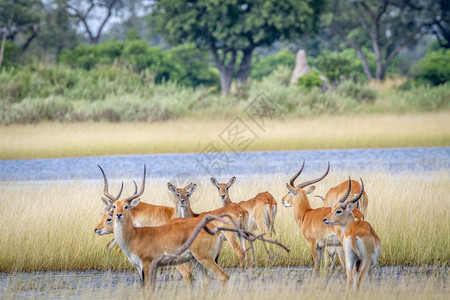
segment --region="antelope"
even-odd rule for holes
[[[172,207],[154,205],[142,202],[139,202],[139,205],[133,209],[132,214],[133,225],[137,227],[148,226],[157,226],[165,224],[171,219],[176,218],[176,210]],[[116,197],[112,196],[108,191],[108,181],[104,170],[98,165],[99,168],[102,173],[104,181],[104,190],[103,192],[105,197],[101,197],[102,200],[106,207],[101,219],[99,223],[94,230],[94,232],[100,235],[110,234],[113,233],[112,217],[112,206],[115,201],[119,199],[123,189],[123,181],[120,191]],[[115,244],[113,240],[108,243],[108,249],[111,249]],[[133,181],[135,188],[135,195],[137,192],[137,184]]]
[[[295,179],[302,173],[304,166],[304,160],[302,167],[286,185],[289,192],[282,199],[282,203],[284,207],[294,207],[294,218],[301,230],[313,259],[315,271],[319,270],[322,257],[325,246],[341,246],[338,236],[335,229],[325,225],[322,221],[325,216],[331,211],[331,207],[322,207],[314,209],[311,206],[307,196],[315,190],[315,186],[309,186],[320,181],[327,176],[330,168],[329,161],[327,169],[323,175],[318,178],[301,183],[295,186]],[[340,258],[342,263],[344,258],[341,253]],[[350,192],[348,189],[346,196],[347,197]],[[308,185],[309,187],[305,189]]]
[[[187,219],[192,218],[203,217],[207,214],[218,215],[226,214],[230,215],[233,219],[241,228],[245,229],[248,218],[248,212],[243,208],[237,204],[233,203],[230,203],[221,208],[211,211],[200,213],[200,214],[193,212],[190,203],[190,198],[195,191],[197,187],[196,183],[191,183],[182,188],[175,187],[172,183],[168,182],[168,189],[176,196],[176,213],[178,218],[183,218]],[[245,260],[245,244],[242,240],[240,245],[234,232],[225,231],[223,234],[238,257],[240,266],[243,267]]]
[[[176,220],[176,213],[174,208],[165,206],[152,205],[144,202],[139,202],[134,209],[130,211],[134,227],[153,226],[158,226],[166,224],[172,220]],[[123,190],[123,181],[120,190],[117,196],[115,197],[110,194],[108,190],[108,180],[105,173],[99,165],[98,166],[102,173],[104,181],[104,197],[101,198],[106,207],[105,208],[100,221],[93,231],[100,236],[114,233],[113,212],[113,206],[115,201],[119,200]],[[191,279],[191,274],[192,270],[191,266],[176,266],[177,270],[181,273],[184,280],[189,282]],[[107,245],[108,250],[111,250],[116,244],[115,239],[112,239]],[[139,195],[137,184],[133,181],[135,188],[134,195],[141,196],[143,192]],[[146,167],[144,165],[144,182],[145,180]],[[130,201],[128,197],[125,201]]]
[[[131,213],[138,205],[145,186],[145,167],[144,169],[144,175],[140,191],[123,200],[116,200],[113,204],[114,231],[116,242],[120,247],[129,260],[138,270],[141,281],[141,285],[145,287],[149,281],[149,268],[153,260],[163,256],[163,255],[173,253],[186,242],[197,225],[201,220],[201,218],[197,218],[181,220],[177,220],[165,225],[154,227],[134,227]],[[221,239],[219,233],[212,235],[202,230],[186,252],[178,258],[174,264],[177,265],[192,261],[197,261],[204,267],[213,273],[224,283],[228,280],[228,276],[224,271],[215,261],[221,247]]]
[[[315,197],[321,198],[323,202],[323,206],[328,206],[332,203],[334,203],[339,199],[345,194],[347,189],[348,183],[349,182],[345,181],[329,189],[324,198],[323,196],[317,195]],[[368,202],[369,200],[367,195],[365,191],[364,191],[363,195],[356,204],[356,208],[360,210],[364,215],[367,213]],[[361,189],[360,183],[352,179],[351,186],[351,194],[358,194]]]
[[[349,290],[352,280],[359,290],[362,281],[368,273],[371,280],[373,270],[381,251],[381,243],[378,236],[370,224],[364,220],[356,220],[353,212],[357,202],[364,193],[364,184],[361,178],[361,189],[359,194],[352,200],[345,202],[348,196],[341,199],[338,203],[334,205],[329,214],[323,218],[323,223],[329,226],[340,226],[344,234],[343,243],[345,255],[345,265],[347,276],[347,288]],[[349,186],[352,184],[349,179]]]
[[[321,198],[323,202],[323,206],[328,206],[342,198],[345,194],[347,190],[348,186],[348,181],[345,181],[329,189],[324,198],[323,196],[317,195],[313,196],[316,197]],[[363,196],[359,200],[354,210],[354,215],[357,216],[358,220],[364,220],[364,215],[367,213],[368,199],[366,192],[364,190]],[[342,249],[334,247],[326,247],[324,251],[325,265],[329,264],[328,263],[328,258],[331,258],[332,264],[332,269],[334,269],[336,265],[335,260],[335,256],[339,254],[342,259]],[[361,189],[360,183],[352,179],[351,184],[351,189],[350,194],[358,194]],[[341,233],[340,227],[336,227],[337,233],[338,231],[338,236],[342,236],[342,231]]]
[[[277,211],[277,202],[273,196],[267,191],[265,191],[248,200],[236,203],[248,211],[250,218],[249,226],[253,229],[259,229],[263,234],[267,232],[269,235],[276,234],[274,224]],[[233,176],[227,183],[219,183],[213,176],[210,180],[213,185],[218,189],[220,199],[222,202],[223,206],[233,203],[230,198],[229,193],[229,188],[236,182],[236,177]]]

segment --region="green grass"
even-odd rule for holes
[[[0,272],[23,271],[66,270],[123,270],[132,268],[122,253],[114,251],[108,255],[105,246],[112,236],[97,237],[93,231],[99,220],[103,205],[100,200],[103,184],[100,178],[97,182],[81,181],[45,183],[6,182],[0,183],[0,190],[4,201],[0,201],[0,241]],[[450,259],[450,233],[448,192],[450,187],[450,177],[448,172],[436,172],[430,175],[413,173],[393,174],[372,172],[365,174],[349,174],[355,178],[362,175],[370,201],[367,218],[379,235],[383,248],[379,261],[380,265],[448,266]],[[291,249],[290,255],[283,254],[271,260],[266,256],[261,247],[257,248],[256,258],[259,266],[311,266],[310,255],[299,229],[294,221],[292,209],[284,208],[280,204],[276,221],[277,238]],[[286,192],[285,183],[292,174],[275,174],[263,179],[256,177],[240,178],[230,191],[231,199],[235,201],[251,198],[259,191],[269,190],[279,202]],[[196,194],[198,199],[193,205],[193,210],[198,212],[219,207],[217,192],[205,177]],[[166,205],[173,205],[169,199],[164,179],[148,182],[142,201]],[[328,188],[344,180],[349,175],[345,173],[334,173],[318,184],[315,194],[324,195]],[[227,244],[219,262],[224,266],[237,266],[237,258]],[[131,180],[126,180],[127,184],[125,194],[132,192]],[[310,198],[315,207],[319,205],[317,198]],[[110,189],[115,190],[119,185],[115,181]]]
[[[128,154],[172,153],[181,152],[201,152],[212,142],[226,152],[228,148],[219,136],[228,126],[233,119],[216,119],[202,120],[184,120],[150,123],[54,123],[44,123],[32,125],[18,125],[0,126],[0,159],[11,159],[90,156]],[[448,124],[450,112],[401,115],[369,115],[325,116],[297,119],[267,120],[263,131],[248,119],[243,119],[259,137],[245,150],[250,151],[279,150],[330,149],[434,146],[450,146],[450,128]]]

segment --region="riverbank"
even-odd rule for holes
[[[139,154],[201,152],[210,151],[214,149],[222,151],[251,151],[327,149],[374,148],[444,146],[450,146],[450,128],[448,124],[450,112],[397,115],[393,114],[376,114],[337,116],[325,116],[297,119],[292,118],[271,120],[242,118],[234,119],[184,120],[148,123],[43,123],[31,125],[20,125],[0,126],[0,159],[51,158],[130,154]]]
[[[207,289],[202,289],[198,274],[194,275],[193,287],[186,287],[178,274],[174,274],[171,269],[162,270],[158,277],[157,289],[154,293],[154,298],[169,299],[289,299],[301,297],[309,299],[441,299],[448,297],[448,268],[430,267],[393,267],[376,267],[374,271],[374,277],[370,285],[364,284],[360,291],[345,292],[345,274],[341,270],[325,275],[314,275],[312,268],[226,268],[225,270],[230,277],[228,284],[223,287],[218,280],[212,280]],[[0,295],[3,299],[16,298],[72,298],[97,299],[101,298],[114,299],[130,298],[135,299],[144,298],[144,291],[140,288],[137,272],[85,271],[81,272],[48,272],[0,274]],[[146,291],[148,295],[152,295],[151,291]]]

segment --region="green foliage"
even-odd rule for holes
[[[324,83],[321,77],[321,76],[320,72],[316,70],[313,70],[309,73],[305,74],[298,79],[297,85],[305,88],[308,90],[310,90],[315,87],[321,87]]]
[[[415,81],[426,82],[432,85],[438,85],[446,83],[450,80],[450,49],[440,49],[437,51],[428,51],[424,58],[418,62],[413,71]]]
[[[9,41],[6,41],[5,46],[4,59],[2,68],[3,67],[7,68],[11,67],[16,66],[21,52],[21,50],[19,46]]]
[[[323,114],[344,114],[354,112],[374,112],[437,111],[450,108],[450,83],[443,84],[437,87],[414,87],[408,91],[393,91],[381,98],[365,84],[345,81],[327,92],[321,92],[313,83],[322,84],[317,70],[306,76],[306,86],[290,85],[291,68],[280,66],[267,77],[250,82],[245,97],[239,95],[221,96],[213,89],[201,86],[194,88],[178,84],[172,81],[155,84],[154,75],[147,70],[138,74],[131,68],[118,63],[110,65],[99,65],[90,70],[69,67],[64,65],[33,65],[29,67],[5,69],[0,72],[0,124],[21,123],[30,123],[44,121],[105,121],[114,122],[155,121],[206,116],[225,117],[233,117],[242,112],[262,91],[274,101],[286,116],[294,117]]]
[[[133,68],[137,73],[148,72],[152,74],[155,82],[159,83],[170,80],[175,81],[180,84],[188,86],[209,85],[214,85],[218,84],[218,74],[209,68],[207,61],[203,52],[197,49],[191,44],[181,45],[166,51],[159,47],[150,47],[146,41],[137,39],[128,40],[126,44],[120,41],[112,40],[102,43],[94,45],[80,45],[72,51],[64,51],[60,58],[60,62],[69,64],[74,67],[90,70],[98,66],[105,64],[110,64],[120,60]]]
[[[209,68],[207,61],[205,58],[206,53],[197,49],[194,44],[185,44],[174,47],[167,51],[168,59],[175,65],[173,70],[170,74],[170,79],[175,81],[179,84],[188,86],[211,85],[219,85],[219,74],[216,70]]]
[[[450,83],[446,83],[435,87],[425,86],[414,86],[406,91],[399,91],[397,95],[392,99],[391,106],[392,108],[401,112],[408,111],[438,111],[450,108]]]
[[[33,123],[45,121],[51,121],[62,120],[68,116],[68,115],[73,109],[72,104],[61,97],[57,96],[56,97],[40,98],[25,98],[20,103],[16,103],[2,111],[0,115],[3,124],[18,123]]]
[[[330,53],[324,53],[319,56],[317,60],[317,67],[332,83],[336,83],[342,80],[342,79],[346,79],[350,78],[352,71],[352,61],[349,57],[336,52],[332,52]]]
[[[345,81],[340,83],[336,90],[338,94],[355,99],[360,102],[369,102],[373,103],[376,99],[376,92],[368,86],[364,84],[358,83],[351,81]]]
[[[140,40],[141,39],[138,31],[136,28],[132,28],[127,32],[126,39],[127,42],[136,40]]]
[[[269,75],[280,66],[287,66],[293,69],[295,65],[295,55],[291,53],[286,49],[284,49],[273,55],[271,55],[261,59],[255,56],[252,64],[251,77],[259,80]]]

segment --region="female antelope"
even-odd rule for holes
[[[251,199],[239,202],[237,204],[247,210],[250,218],[248,225],[254,229],[258,228],[263,233],[268,233],[270,237],[275,231],[274,224],[277,211],[277,202],[273,196],[267,191],[258,194]],[[233,203],[230,198],[229,193],[229,188],[236,182],[236,177],[233,176],[227,183],[219,183],[213,176],[210,180],[213,185],[218,189],[220,199],[221,199],[223,206]]]

